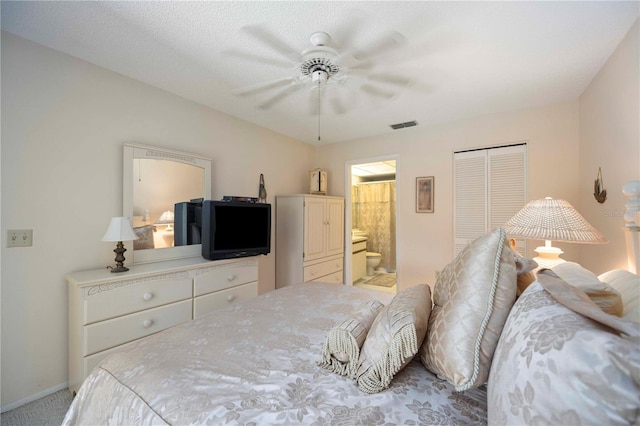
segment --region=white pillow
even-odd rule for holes
[[[620,292],[623,304],[623,318],[629,320],[636,322],[640,322],[640,276],[632,273],[626,270],[616,269],[604,273],[598,276],[599,280],[607,283]]]
[[[585,292],[591,299],[595,303],[605,312],[612,315],[623,316],[623,307],[622,298],[620,294],[617,290],[606,283],[599,280],[595,274],[576,263],[572,262],[564,262],[553,267],[552,271],[569,284]]]

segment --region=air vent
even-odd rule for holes
[[[418,124],[416,120],[402,123],[400,123],[390,125],[391,128],[395,130],[401,129],[404,128],[416,126]]]

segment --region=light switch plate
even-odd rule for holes
[[[32,246],[32,237],[33,231],[30,229],[22,229],[20,230],[8,230],[7,239],[7,247],[25,247]]]

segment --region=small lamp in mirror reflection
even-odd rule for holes
[[[156,221],[155,225],[167,225],[166,230],[168,231],[172,230],[172,229],[174,222],[174,214],[173,212],[168,210],[161,214],[160,218]]]
[[[503,228],[510,237],[516,238],[545,240],[545,246],[535,248],[539,256],[534,259],[541,268],[551,268],[560,263],[565,262],[560,256],[564,251],[551,245],[552,240],[565,242],[589,244],[607,243],[608,241],[603,235],[589,224],[575,209],[571,204],[564,200],[548,197],[531,201],[526,205],[515,215],[504,224]]]
[[[123,245],[123,241],[130,241],[139,239],[135,233],[134,233],[128,218],[124,217],[113,217],[107,230],[102,239],[102,241],[113,242],[117,242],[116,249],[112,250],[117,254],[115,258],[116,266],[111,268],[111,272],[115,273],[128,271],[130,269],[124,266],[124,262],[125,258],[123,254],[126,250]]]

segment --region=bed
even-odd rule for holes
[[[395,376],[389,388],[371,395],[359,390],[354,380],[334,373],[319,366],[326,333],[364,302],[375,298],[386,304],[391,301],[392,295],[375,291],[324,283],[303,283],[279,289],[127,345],[123,350],[102,361],[83,383],[64,420],[64,425],[111,424],[316,424],[487,424],[487,386],[456,393],[453,386],[426,370],[417,357]]]

